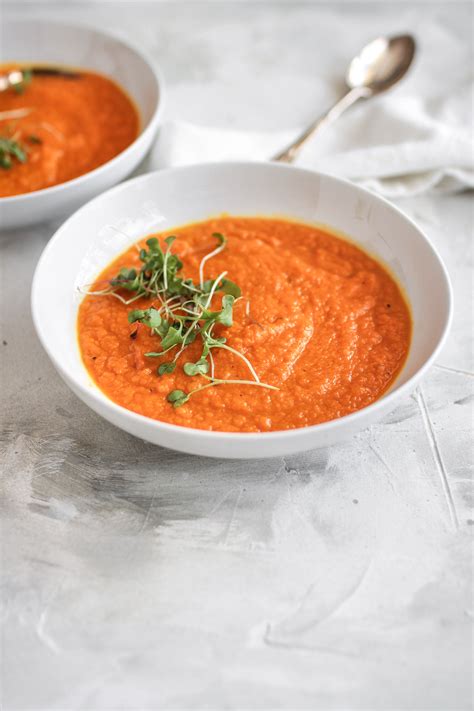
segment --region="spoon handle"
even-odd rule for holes
[[[319,130],[331,123],[341,116],[344,111],[361,98],[369,98],[372,92],[366,87],[356,87],[351,89],[340,99],[324,114],[306,128],[300,136],[284,150],[273,157],[272,160],[282,162],[291,163],[295,159],[303,145]]]

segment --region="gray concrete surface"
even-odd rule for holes
[[[334,709],[459,711],[472,707],[472,483],[472,195],[442,197],[425,196],[398,202],[427,232],[445,259],[455,287],[455,318],[450,340],[418,391],[383,422],[340,446],[264,462],[218,461],[182,455],[148,445],[112,427],[86,408],[59,379],[34,335],[29,306],[29,290],[36,261],[56,225],[45,225],[1,236],[2,403],[3,407],[1,530],[2,605],[1,662],[2,707],[7,711],[147,709]],[[190,3],[48,2],[4,3],[3,13],[82,20],[117,29],[144,45],[163,66],[169,85],[168,115],[220,125],[281,128],[305,121],[324,98],[316,77],[323,71],[335,77],[358,44],[368,21],[378,30],[408,27],[422,34],[426,23],[437,22],[466,46],[470,41],[468,3],[421,3]],[[344,33],[334,40],[323,35],[326,14],[339,13]],[[436,83],[436,51],[426,48],[433,63],[424,76]]]

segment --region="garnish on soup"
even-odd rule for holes
[[[78,333],[82,358],[93,379],[108,397],[122,406],[152,418],[198,429],[251,432],[288,429],[324,422],[361,409],[378,399],[390,387],[406,360],[411,336],[411,322],[407,306],[396,282],[378,262],[351,243],[317,227],[280,219],[223,217],[179,228],[172,234],[154,235],[128,250],[105,269],[90,288],[79,308]],[[206,278],[211,265],[214,277]]]
[[[229,328],[233,323],[233,304],[242,298],[240,287],[226,278],[227,272],[223,272],[216,278],[204,280],[204,267],[207,261],[224,250],[227,241],[223,234],[214,232],[212,236],[218,241],[218,246],[203,257],[199,267],[199,283],[195,284],[192,279],[179,276],[184,263],[170,250],[177,237],[172,234],[163,240],[164,252],[157,236],[146,240],[147,249],[141,247],[138,257],[143,264],[138,270],[132,267],[122,267],[117,275],[110,279],[105,289],[86,292],[92,296],[114,296],[127,306],[138,299],[147,298],[155,300],[155,305],[145,309],[133,309],[128,312],[128,323],[143,324],[158,340],[160,350],[144,353],[147,358],[162,358],[166,355],[173,359],[164,361],[157,367],[157,374],[161,376],[173,373],[180,358],[198,338],[202,349],[198,361],[184,361],[183,372],[190,377],[199,375],[210,382],[187,392],[175,389],[168,393],[167,400],[176,408],[187,402],[192,395],[213,386],[227,384],[252,385],[275,390],[279,389],[261,381],[252,365],[245,355],[228,345],[226,336],[215,336],[214,329],[219,325]],[[216,377],[213,353],[215,349],[225,349],[244,361],[253,379],[221,379]],[[219,292],[223,294],[220,307],[214,310],[212,304]],[[133,295],[126,299],[120,293],[127,292]],[[133,331],[131,335],[135,337],[138,331]]]
[[[22,73],[22,80],[14,85],[13,84],[12,90],[18,94],[22,94],[31,82],[33,76],[32,71],[28,69],[24,69]]]
[[[18,163],[25,163],[27,159],[27,149],[18,142],[7,136],[0,136],[0,167],[4,169],[10,169],[16,160]]]
[[[123,90],[107,77],[88,71],[82,71],[71,81],[71,74],[46,69],[37,73],[24,69],[22,82],[0,93],[0,168],[0,197],[6,197],[35,191],[68,181],[92,170],[110,160],[132,143],[138,134],[139,120],[135,107]],[[0,65],[0,74],[18,68],[11,65]]]

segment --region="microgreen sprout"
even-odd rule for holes
[[[31,83],[33,76],[31,69],[23,69],[22,72],[22,80],[12,85],[14,90],[18,94],[23,94],[28,85]]]
[[[226,278],[227,271],[221,272],[217,278],[204,281],[204,264],[224,249],[228,241],[221,233],[213,233],[219,245],[201,260],[199,268],[199,285],[180,275],[184,263],[171,250],[177,236],[171,235],[164,240],[165,252],[155,236],[146,240],[146,248],[140,248],[138,256],[141,263],[140,267],[122,267],[116,276],[108,281],[106,288],[85,293],[97,296],[112,295],[127,305],[140,298],[148,298],[159,303],[159,307],[151,306],[145,309],[131,309],[128,314],[129,324],[141,324],[150,329],[151,335],[159,338],[159,349],[143,354],[149,358],[160,358],[174,350],[171,360],[163,361],[155,370],[160,377],[175,372],[177,361],[190,344],[199,339],[202,347],[200,358],[194,362],[187,360],[183,366],[183,372],[190,378],[198,376],[209,381],[187,392],[178,389],[172,390],[166,398],[174,407],[179,407],[186,403],[192,395],[214,386],[228,384],[252,385],[272,390],[279,390],[274,386],[262,382],[248,358],[241,352],[228,345],[226,337],[214,335],[213,330],[216,326],[231,328],[233,324],[233,311],[235,303],[242,299],[240,287]],[[222,379],[215,376],[215,362],[212,351],[227,350],[245,363],[253,379]],[[220,307],[214,307],[219,294],[221,298]],[[124,298],[124,294],[129,294],[131,298]]]
[[[0,137],[0,167],[4,169],[8,169],[12,167],[14,159],[20,163],[25,163],[27,159],[27,154],[23,146],[15,140],[5,137]]]

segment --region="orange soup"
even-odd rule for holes
[[[130,145],[138,135],[139,119],[137,111],[131,100],[119,86],[104,76],[80,69],[72,76],[27,74],[27,79],[21,86],[0,93],[0,197],[14,196],[53,186],[78,177],[106,163]],[[14,69],[12,65],[2,65],[0,69],[2,73]]]
[[[378,400],[393,382],[407,358],[411,334],[409,309],[396,282],[381,264],[353,244],[321,228],[282,219],[235,217],[222,217],[174,230],[175,240],[164,241],[170,233],[155,235],[155,240],[141,242],[117,258],[100,275],[79,307],[78,336],[83,361],[94,382],[111,400],[128,409],[151,418],[188,427],[231,432],[260,432],[291,429],[324,422],[356,411]],[[160,291],[156,286],[164,276],[152,265],[166,263],[167,281]],[[151,288],[145,297],[140,289]]]

